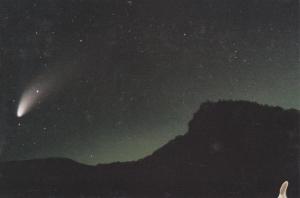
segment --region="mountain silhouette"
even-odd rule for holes
[[[27,197],[45,197],[49,196],[78,197],[95,197],[99,196],[106,197],[275,197],[282,182],[288,180],[290,184],[288,197],[299,197],[300,175],[299,163],[300,135],[299,127],[300,115],[298,110],[290,109],[286,110],[280,107],[273,107],[245,101],[220,101],[216,102],[204,102],[189,123],[189,128],[186,134],[175,138],[157,150],[151,155],[137,161],[106,164],[99,164],[95,166],[84,165],[68,159],[57,158],[4,162],[0,162],[0,195]]]

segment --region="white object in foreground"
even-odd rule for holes
[[[286,192],[288,187],[288,181],[286,181],[281,185],[278,198],[287,198]]]

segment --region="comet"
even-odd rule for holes
[[[41,82],[37,83],[38,82],[33,83],[26,89],[25,90],[21,96],[18,106],[17,111],[17,117],[21,117],[32,110],[36,105],[41,103],[51,91],[50,90],[51,87],[53,87],[53,83],[49,81],[46,81],[42,83]]]
[[[38,76],[26,87],[21,96],[19,102],[17,109],[16,116],[20,118],[32,110],[36,106],[40,104],[48,98],[48,96],[59,90],[62,86],[66,79],[68,79],[66,73],[68,70],[65,72],[61,72],[58,67],[56,70],[52,70],[51,72],[44,73]]]
[[[36,106],[40,104],[48,98],[48,96],[52,95],[62,89],[67,82],[72,80],[77,78],[75,77],[80,74],[80,69],[81,69],[80,65],[74,60],[73,62],[67,61],[60,61],[60,64],[54,64],[51,69],[46,72],[42,73],[33,80],[25,89],[21,95],[18,105],[17,109],[16,116],[20,118],[32,110]]]

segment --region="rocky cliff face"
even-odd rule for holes
[[[241,101],[221,101],[216,103],[209,102],[202,104],[199,110],[189,124],[189,131],[183,136],[179,136],[146,158],[141,163],[149,164],[153,167],[164,170],[156,171],[165,173],[167,178],[173,180],[184,181],[186,185],[189,181],[191,186],[196,183],[204,186],[209,183],[222,191],[230,191],[235,192],[250,191],[254,192],[259,190],[274,189],[282,180],[287,179],[299,182],[299,146],[300,142],[299,129],[299,112],[295,110],[285,110],[279,107],[273,107],[260,105],[256,103]],[[207,190],[216,191],[217,189],[207,186]]]

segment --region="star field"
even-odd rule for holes
[[[188,122],[201,103],[208,100],[231,99],[241,99],[290,108],[299,108],[299,41],[297,37],[298,29],[297,0],[233,1],[153,1],[93,0],[63,1],[5,0],[0,3],[0,66],[1,70],[0,81],[1,94],[0,101],[1,110],[0,121],[0,160],[10,160],[51,157],[66,157],[89,164],[133,160],[146,156],[176,136],[186,132]],[[38,97],[30,110],[19,119],[16,114],[23,92],[35,84],[51,84],[44,97]],[[39,87],[32,91],[37,95],[43,95],[44,90]]]

